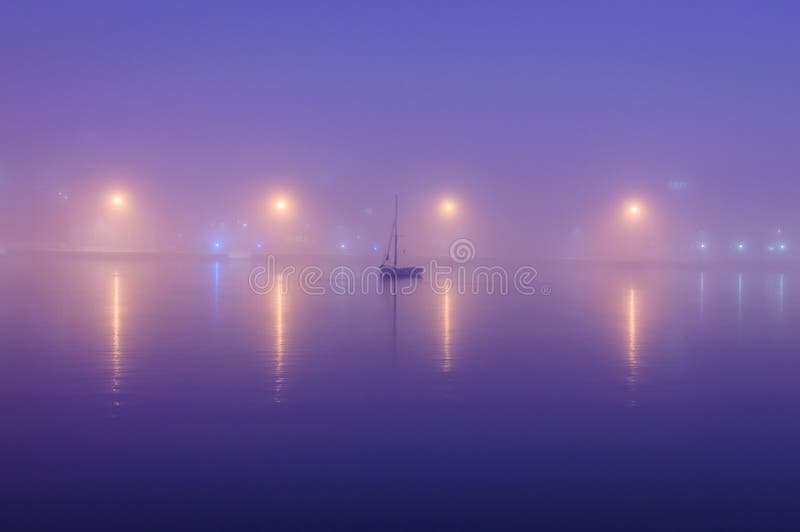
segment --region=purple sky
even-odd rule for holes
[[[800,67],[800,7],[791,2],[550,2],[392,2],[180,3],[140,2],[13,2],[3,6],[0,18],[0,239],[10,242],[60,239],[70,225],[86,224],[101,217],[100,199],[116,186],[131,194],[155,233],[187,232],[205,237],[209,223],[245,217],[261,226],[265,202],[276,189],[289,191],[299,206],[297,223],[320,248],[356,234],[383,244],[388,230],[392,193],[400,192],[409,252],[438,253],[441,242],[460,235],[475,238],[484,254],[504,256],[564,255],[608,241],[603,227],[629,197],[640,197],[657,216],[656,235],[675,250],[702,231],[721,248],[737,237],[763,241],[779,226],[789,237],[800,230],[797,202],[800,189]],[[431,214],[442,196],[456,197],[461,218],[446,225]],[[70,193],[70,207],[53,206],[58,191]],[[687,182],[686,190],[670,191],[669,181]]]

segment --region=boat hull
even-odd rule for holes
[[[424,268],[415,266],[411,267],[402,267],[384,266],[386,265],[380,267],[381,273],[385,276],[398,278],[419,277],[424,273]]]

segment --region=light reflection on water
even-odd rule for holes
[[[442,331],[442,342],[443,362],[442,367],[445,372],[450,372],[453,368],[453,344],[451,328],[452,328],[451,319],[451,294],[449,290],[441,295],[442,301],[442,317],[441,321]]]
[[[699,277],[699,288],[700,310],[700,316],[702,320],[705,308],[705,272],[700,272]]]
[[[112,277],[113,283],[112,292],[113,296],[111,310],[112,317],[111,324],[111,333],[112,377],[112,392],[116,394],[120,391],[121,359],[120,328],[121,330],[120,303],[120,277],[118,272],[114,272]],[[115,399],[115,406],[120,404]]]
[[[220,265],[219,261],[215,261],[213,265],[213,276],[214,298],[214,304],[215,318],[219,318],[220,282]]]
[[[633,276],[628,272],[605,273],[593,280],[578,275],[555,284],[555,295],[547,297],[457,295],[451,292],[437,295],[423,288],[413,295],[324,296],[316,297],[301,293],[296,285],[279,278],[273,291],[264,297],[248,292],[245,282],[249,263],[212,263],[213,304],[206,310],[197,295],[202,292],[202,277],[192,278],[185,265],[160,267],[148,263],[96,264],[89,268],[67,268],[65,274],[75,278],[61,281],[62,286],[78,285],[83,292],[61,290],[61,297],[91,298],[93,274],[110,279],[110,331],[111,391],[118,394],[129,370],[137,364],[150,363],[156,353],[145,351],[129,361],[122,358],[139,344],[150,345],[170,337],[152,329],[174,323],[182,331],[191,330],[193,335],[173,334],[175,343],[198,343],[202,351],[211,346],[235,346],[255,335],[265,339],[272,363],[274,401],[283,401],[290,346],[304,344],[304,354],[297,354],[291,365],[303,376],[316,370],[306,364],[309,352],[335,352],[353,362],[361,353],[358,333],[366,340],[386,333],[386,339],[374,343],[389,347],[395,357],[402,344],[407,363],[425,363],[422,353],[439,353],[440,372],[465,371],[455,363],[460,358],[472,361],[495,354],[475,352],[475,339],[493,338],[500,353],[535,353],[529,348],[542,340],[560,339],[565,353],[582,353],[570,344],[581,336],[562,336],[573,324],[589,337],[602,340],[596,351],[603,360],[603,344],[611,345],[613,337],[607,302],[611,289],[624,297],[625,380],[633,390],[645,380],[659,377],[642,373],[642,346],[657,346],[668,338],[659,336],[670,326],[670,319],[685,319],[683,306],[691,301],[678,295],[683,276],[668,272]],[[759,310],[767,297],[776,324],[789,314],[786,273],[763,274],[765,290],[761,295],[750,289],[746,295],[744,272],[736,272],[734,282],[736,339],[740,342],[754,331],[745,316],[767,319]],[[701,271],[696,273],[698,314],[691,330],[704,324],[724,332],[729,309],[725,305],[724,283],[729,273]],[[92,316],[78,301],[63,304],[75,311],[73,318],[90,328]],[[267,309],[261,332],[247,316],[264,315],[254,305]],[[218,325],[209,329],[194,321],[208,312]],[[44,311],[39,317],[44,321],[63,320],[64,314]],[[171,367],[163,364],[153,379],[168,379]],[[219,362],[234,371],[242,358],[235,357]],[[44,287],[28,288],[30,301],[36,301]],[[159,289],[146,286],[151,276],[159,276]],[[169,310],[171,322],[160,321],[159,310]],[[461,305],[459,321],[454,320],[455,304]],[[653,328],[643,332],[643,315]],[[122,302],[128,293],[136,295],[130,303]],[[398,311],[404,316],[402,327],[398,328]],[[136,322],[126,323],[127,315],[136,315]],[[129,329],[124,338],[131,345],[123,346],[123,329]],[[390,304],[369,307],[382,299]],[[172,352],[158,353],[168,360]],[[342,365],[357,373],[358,367]],[[353,323],[348,316],[360,316]],[[345,343],[352,351],[342,350]]]
[[[540,274],[554,290],[550,296],[436,294],[422,289],[413,295],[308,296],[280,278],[271,294],[256,296],[247,288],[248,263],[75,262],[60,264],[5,264],[0,314],[6,318],[0,342],[0,390],[4,406],[0,422],[15,427],[3,468],[31,481],[1,495],[17,503],[35,499],[42,485],[52,486],[51,500],[69,500],[71,483],[87,492],[119,493],[119,500],[148,505],[131,479],[147,476],[163,484],[164,497],[194,497],[191,485],[223,505],[234,500],[254,516],[264,511],[241,502],[279,500],[297,508],[308,494],[331,503],[327,508],[348,508],[354,493],[380,508],[430,508],[444,492],[459,501],[463,512],[492,500],[523,501],[540,483],[554,508],[563,508],[600,497],[612,506],[638,496],[665,500],[665,477],[681,488],[698,486],[693,499],[726,505],[740,495],[788,481],[800,434],[793,421],[800,412],[800,342],[789,325],[799,316],[792,272],[542,268]],[[116,456],[113,479],[95,457]],[[760,456],[752,471],[737,456]],[[66,464],[80,464],[82,477],[70,477]],[[414,488],[396,492],[397,479]],[[91,499],[77,500],[77,507],[91,507]]]
[[[743,310],[742,303],[743,280],[742,273],[739,273],[737,277],[737,330],[740,343],[742,339],[743,317]]]
[[[637,336],[639,315],[639,310],[637,307],[637,291],[633,288],[629,288],[627,298],[627,324],[628,328],[627,361],[629,371],[628,382],[633,390],[638,382],[638,364],[639,366],[638,356],[639,340]]]
[[[284,284],[282,276],[278,277],[273,297],[274,301],[274,326],[273,330],[275,367],[274,372],[274,400],[279,403],[281,399],[281,393],[285,379],[284,357],[286,356],[286,338],[284,324],[284,318],[285,314],[284,305],[284,301],[287,296],[284,292]]]

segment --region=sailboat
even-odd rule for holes
[[[393,225],[382,264],[381,263],[380,269],[383,275],[390,276],[397,278],[402,277],[410,277],[421,276],[425,268],[417,266],[403,267],[398,267],[397,263],[398,259],[398,196],[395,194],[395,213]],[[394,254],[390,264],[390,255],[393,248]]]

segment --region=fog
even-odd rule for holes
[[[6,5],[0,26],[0,248],[252,252],[380,256],[392,223],[394,193],[399,195],[401,247],[410,256],[441,256],[454,238],[472,238],[480,256],[513,259],[540,257],[681,259],[792,254],[792,238],[800,229],[796,206],[800,160],[797,144],[800,38],[794,28],[798,8],[791,5],[647,5],[625,1],[608,7],[590,3],[541,7],[516,4],[453,7],[443,4],[319,6],[305,5],[177,8],[154,3],[101,3],[78,10],[65,6]],[[642,208],[635,220],[626,214],[634,202]],[[288,203],[285,213],[274,212],[279,197]],[[124,196],[124,206],[113,206],[115,195]],[[453,212],[442,212],[444,201],[454,204]]]

